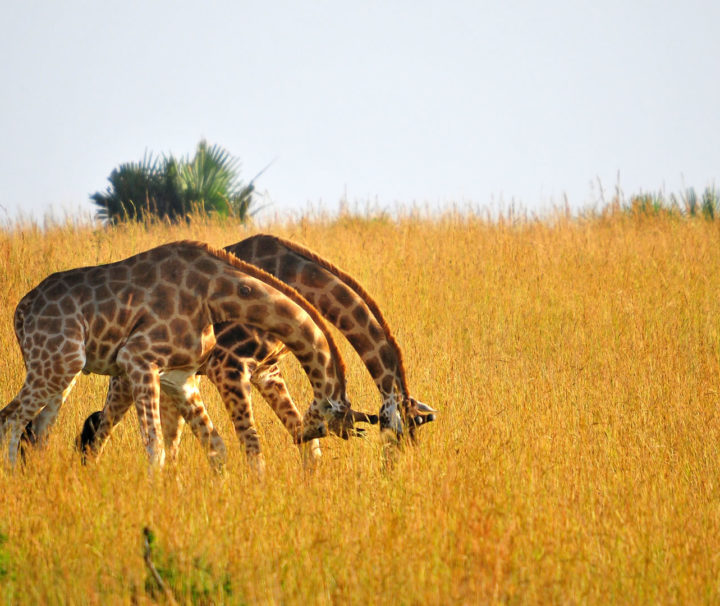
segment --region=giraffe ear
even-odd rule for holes
[[[413,407],[416,414],[411,419],[412,424],[416,427],[430,422],[435,421],[437,411],[424,403],[411,398]]]
[[[427,405],[422,402],[415,400],[417,410],[424,415],[428,415],[432,413],[436,413],[438,411]]]

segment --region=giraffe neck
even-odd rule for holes
[[[265,331],[284,343],[300,362],[311,383],[316,402],[330,400],[337,403],[346,402],[345,387],[345,370],[340,353],[322,317],[297,291],[267,273],[248,263],[227,255],[227,259],[219,260],[217,272],[208,282],[209,308],[213,323],[242,322]],[[251,293],[247,294],[244,289],[250,286]]]
[[[326,319],[339,329],[359,355],[371,376],[385,403],[394,402],[407,397],[408,391],[401,351],[376,303],[368,293],[349,275],[312,252],[288,241],[272,236],[260,234],[230,246],[225,249],[240,258],[260,267],[300,292],[302,296],[315,306]]]

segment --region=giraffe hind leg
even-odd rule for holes
[[[76,440],[76,446],[80,452],[84,464],[89,456],[98,459],[115,426],[123,417],[133,403],[132,389],[128,377],[122,377],[111,377],[103,410],[94,412],[85,420],[82,431]]]
[[[29,370],[25,381],[18,394],[11,404],[12,410],[5,421],[10,430],[10,438],[8,448],[8,461],[14,466],[20,453],[21,440],[29,425],[37,415],[42,418],[40,439],[47,433],[57,417],[59,410],[73,385],[76,376],[81,370],[70,367],[63,373],[56,372],[51,381],[40,382],[32,379],[33,375],[32,366],[28,365]],[[23,448],[23,459],[25,453]]]

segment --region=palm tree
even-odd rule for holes
[[[248,214],[254,188],[254,181],[246,185],[240,180],[239,174],[240,162],[219,145],[208,146],[207,141],[201,140],[192,160],[187,160],[178,165],[178,173],[179,185],[186,203],[189,207],[198,206],[208,212],[215,212],[221,215],[232,215],[244,219]]]
[[[245,185],[240,178],[240,162],[219,145],[209,146],[203,139],[198,145],[193,158],[177,160],[171,155],[159,160],[146,153],[142,161],[137,163],[126,163],[113,170],[109,178],[110,185],[104,193],[98,192],[90,197],[99,208],[97,212],[99,219],[112,224],[127,220],[143,220],[149,218],[167,219],[174,222],[180,221],[194,211],[214,213],[224,216],[231,215],[246,221],[252,214],[250,208],[253,202],[254,180]]]

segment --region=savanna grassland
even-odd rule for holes
[[[669,216],[648,217],[608,211],[589,219],[505,220],[490,222],[471,216],[309,219],[262,227],[312,248],[355,276],[377,300],[403,349],[412,395],[440,410],[436,422],[420,428],[417,446],[405,448],[390,468],[383,465],[383,448],[375,427],[364,440],[325,439],[323,461],[315,475],[305,476],[291,439],[257,393],[253,400],[268,467],[262,484],[250,473],[215,390],[203,382],[203,397],[230,450],[226,473],[215,475],[197,441],[189,433],[183,441],[177,466],[149,477],[134,412],[116,429],[99,463],[83,467],[71,446],[85,416],[103,405],[107,377],[81,376],[64,406],[45,449],[31,453],[24,468],[0,467],[0,599],[6,603],[141,604],[170,599],[157,590],[143,556],[143,527],[154,532],[151,559],[179,602],[316,604],[579,603],[716,603],[720,601],[720,222]],[[9,402],[23,383],[24,366],[11,326],[17,300],[49,273],[76,266],[111,262],[167,241],[193,237],[221,247],[258,231],[231,223],[197,220],[183,226],[97,228],[67,224],[41,230],[22,225],[0,231],[0,401]],[[376,412],[381,399],[355,353],[338,337],[348,368],[349,393],[356,408]],[[290,389],[302,411],[310,401],[310,388],[295,359],[282,361]]]

